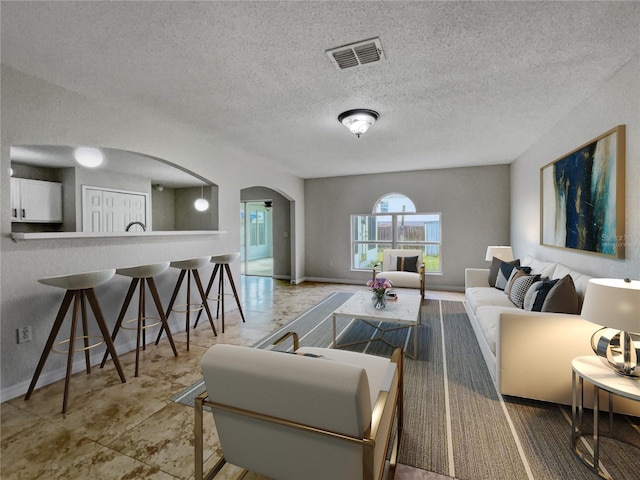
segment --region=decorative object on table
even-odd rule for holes
[[[625,125],[619,125],[540,169],[541,194],[541,245],[573,249],[600,254],[617,258],[624,258],[624,244],[619,240],[624,238],[625,204]]]
[[[371,290],[374,294],[373,299],[374,308],[380,310],[386,308],[386,296],[387,290],[393,286],[392,282],[385,278],[379,277],[377,278],[373,278],[367,282],[367,285]]]
[[[640,369],[638,363],[640,356],[640,281],[627,279],[598,278],[589,280],[581,313],[581,317],[604,327],[594,333],[591,340],[591,346],[603,363],[622,375],[640,377]]]

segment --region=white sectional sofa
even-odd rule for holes
[[[600,327],[574,314],[564,314],[522,310],[514,305],[505,293],[489,285],[489,269],[478,269],[468,268],[465,272],[465,306],[489,371],[498,390],[502,394],[570,405],[572,388],[571,362],[574,357],[594,354],[590,346],[591,335]],[[554,279],[563,277],[568,274],[572,277],[581,306],[590,277],[561,264],[546,262],[527,256],[522,261],[522,265],[531,267],[531,273]],[[616,399],[615,410],[640,416],[639,404]],[[591,397],[585,393],[585,403]]]

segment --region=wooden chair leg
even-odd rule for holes
[[[210,294],[211,289],[217,274],[219,270],[220,265],[219,264],[215,264],[215,265],[208,283],[205,293],[206,297],[208,298]],[[202,313],[202,310],[200,310],[196,319],[196,321],[193,328],[197,327],[199,321]]]
[[[81,295],[81,305],[82,321],[84,342],[84,349],[86,369],[86,373],[90,375],[91,371],[89,345],[88,333],[87,316],[86,304],[84,295]]]
[[[64,390],[63,399],[62,414],[66,413],[68,402],[69,387],[73,364],[73,359],[75,343],[77,322],[80,300],[80,298],[83,294],[83,290],[75,291],[74,300],[74,304],[72,316],[72,320],[67,356],[67,361]]]
[[[175,357],[179,356],[178,355],[171,332],[160,299],[155,283],[154,278],[148,278],[148,285],[158,313],[162,322],[162,326],[165,330],[173,352]]]
[[[70,290],[67,290],[62,302],[48,338],[42,353],[35,372],[27,392],[25,396],[24,400],[28,400],[32,394],[39,378],[58,333],[67,313],[74,295],[74,291]]]
[[[217,336],[216,330],[210,310],[205,292],[202,285],[199,274],[197,270],[193,270],[194,277],[196,284],[201,296],[203,306],[208,316],[214,335]]]
[[[120,329],[125,315],[128,308],[138,282],[138,278],[133,278],[130,284],[130,286],[121,309],[113,331],[111,337],[114,342],[116,337],[116,336]],[[100,365],[100,368],[103,368],[109,355],[108,349],[104,354],[103,359]]]
[[[97,323],[100,329],[108,350],[111,356],[122,383],[126,383],[126,381],[118,356],[111,338],[99,304],[93,288],[84,290]]]
[[[245,319],[241,305],[240,300],[231,271],[230,266],[227,264],[225,265],[229,279],[235,299],[241,315],[242,321],[245,322]]]
[[[175,287],[169,304],[167,310],[165,314],[165,318],[168,319],[171,312],[178,293],[184,278],[186,271],[181,269],[178,280]],[[158,344],[164,330],[164,326],[162,326],[158,334],[155,344]]]

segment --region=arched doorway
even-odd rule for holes
[[[282,194],[271,188],[260,186],[255,186],[242,189],[240,193],[241,247],[241,271],[242,275],[270,277],[277,279],[292,280],[292,244],[293,236],[291,232],[293,223],[291,219],[292,211],[292,202]]]

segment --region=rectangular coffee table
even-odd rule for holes
[[[356,292],[353,296],[333,312],[333,348],[337,348],[374,341],[381,341],[393,347],[397,347],[382,337],[387,332],[407,328],[413,328],[413,355],[405,352],[410,358],[417,358],[417,327],[420,323],[420,309],[422,301],[420,296],[398,295],[396,302],[388,302],[385,309],[380,310],[374,309],[371,292]],[[343,344],[337,344],[336,333],[336,321],[337,317],[348,317],[363,321],[382,333],[380,337]],[[399,326],[388,328],[382,328],[372,322],[382,322],[395,323]]]

